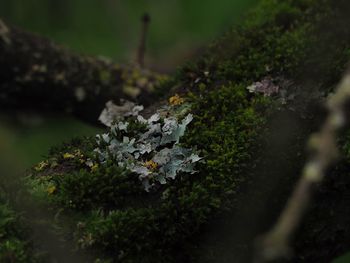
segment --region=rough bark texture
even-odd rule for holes
[[[46,110],[56,110],[70,112],[86,120],[95,122],[105,103],[111,99],[117,102],[121,99],[136,100],[143,104],[147,104],[152,100],[150,96],[155,87],[164,77],[136,67],[121,66],[105,59],[73,54],[66,49],[45,38],[22,30],[4,23],[0,20],[0,105],[2,109],[8,108]]]

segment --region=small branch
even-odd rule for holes
[[[289,243],[299,224],[306,209],[310,203],[315,185],[323,180],[327,169],[337,160],[338,154],[336,143],[337,132],[346,124],[346,117],[345,108],[350,99],[350,71],[348,70],[337,88],[335,93],[328,100],[327,106],[329,111],[328,116],[320,131],[310,137],[309,143],[314,151],[313,155],[305,165],[303,169],[302,175],[296,187],[285,208],[282,212],[276,224],[268,233],[257,240],[257,247],[256,262],[269,262],[290,255],[291,251]]]
[[[146,49],[146,39],[150,21],[150,17],[147,13],[143,15],[142,20],[142,29],[139,47],[138,49],[137,60],[138,65],[142,68],[144,67],[144,60]]]

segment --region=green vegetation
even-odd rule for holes
[[[272,1],[263,1],[256,12],[251,13],[246,22],[239,26],[234,28],[221,39],[216,41],[205,55],[196,63],[184,68],[179,77],[185,78],[184,84],[188,86],[193,85],[193,78],[203,77],[203,72],[210,72],[210,81],[232,81],[249,85],[253,82],[261,80],[263,77],[270,76],[276,79],[280,77],[298,83],[308,80],[325,89],[335,84],[340,75],[349,56],[348,45],[349,34],[346,28],[347,19],[341,6],[346,10],[346,3],[341,2],[323,1]]]
[[[29,242],[23,240],[27,240],[28,235],[26,232],[25,228],[20,226],[20,219],[18,215],[13,211],[9,208],[8,204],[4,201],[3,196],[0,196],[0,261],[6,263],[16,262],[23,263],[32,263],[37,262],[33,255],[32,248]]]
[[[206,156],[206,164],[201,165],[199,174],[189,175],[184,174],[155,192],[151,193],[145,192],[137,177],[119,168],[115,163],[99,164],[97,169],[92,169],[84,165],[87,157],[93,158],[93,162],[97,162],[96,157],[91,155],[93,147],[81,147],[89,145],[86,140],[76,141],[66,147],[52,154],[45,165],[40,165],[34,168],[32,177],[37,184],[46,186],[36,188],[39,192],[33,193],[42,197],[43,191],[48,193],[49,202],[67,210],[82,213],[77,226],[74,230],[78,242],[82,248],[91,248],[101,251],[114,258],[122,258],[127,261],[143,259],[143,262],[171,262],[176,261],[174,248],[196,233],[200,228],[215,211],[228,205],[228,201],[235,191],[235,182],[241,179],[240,174],[245,166],[251,161],[250,151],[257,134],[257,130],[263,123],[263,118],[257,112],[257,105],[262,109],[268,99],[261,97],[247,100],[246,95],[247,91],[242,87],[231,86],[222,88],[222,93],[217,97],[218,93],[212,92],[205,100],[192,98],[198,107],[202,107],[214,99],[228,99],[218,109],[216,106],[208,107],[209,113],[205,116],[196,116],[196,121],[193,126],[203,129],[199,123],[206,123],[208,118],[222,123],[210,132],[205,130],[194,137],[191,132],[186,135],[186,145],[193,146],[194,140],[199,151]],[[216,140],[223,139],[226,143],[225,148],[221,148]],[[224,117],[219,120],[215,120],[215,115],[218,119],[222,112]],[[219,159],[214,155],[221,154]],[[207,140],[212,140],[210,145]],[[209,144],[210,148],[206,149]]]
[[[49,182],[55,187],[48,199],[55,204],[65,208],[68,212],[77,211],[80,216],[73,234],[81,248],[94,250],[108,258],[117,258],[125,262],[133,262],[141,260],[145,262],[179,262],[185,258],[195,260],[192,256],[195,245],[191,241],[215,214],[235,208],[233,200],[242,181],[249,180],[248,169],[254,165],[253,153],[259,152],[259,142],[265,132],[269,114],[282,106],[273,102],[273,98],[255,94],[250,94],[246,88],[250,84],[268,76],[272,78],[283,88],[284,80],[290,79],[301,84],[303,80],[301,68],[309,65],[314,71],[325,73],[316,81],[321,85],[328,85],[330,80],[338,79],[340,71],[316,63],[317,51],[313,51],[317,42],[331,41],[330,36],[318,34],[324,18],[329,16],[330,0],[321,4],[315,1],[276,1],[266,0],[247,23],[240,28],[234,30],[221,40],[214,44],[207,54],[195,64],[184,67],[177,77],[177,91],[187,93],[186,98],[192,105],[194,119],[182,143],[188,147],[196,147],[206,162],[199,167],[200,173],[192,176],[183,175],[154,193],[148,194],[136,187],[137,178],[131,174],[118,168],[112,162],[93,170],[81,166],[78,159],[82,158],[73,153],[74,157],[68,161],[56,155],[57,168],[40,171],[47,176],[31,176],[36,180]],[[334,50],[330,51],[327,57],[332,58],[332,65],[337,64],[336,69],[343,69],[345,65],[334,59],[344,52],[345,46],[340,45]],[[76,147],[83,156],[91,154],[91,148]],[[72,153],[71,148],[64,148],[57,154]]]
[[[236,208],[235,199],[243,182],[254,181],[249,170],[256,165],[256,158],[262,151],[260,143],[268,131],[269,117],[281,109],[286,111],[293,109],[299,115],[303,114],[304,108],[295,108],[302,104],[307,104],[314,99],[320,99],[334,87],[349,57],[350,31],[347,27],[348,15],[345,1],[287,0],[265,0],[242,26],[233,30],[212,46],[205,56],[181,69],[172,83],[176,83],[169,95],[178,93],[192,105],[191,111],[195,117],[180,143],[188,148],[195,148],[206,162],[198,166],[199,173],[190,176],[182,174],[168,184],[150,193],[145,192],[134,174],[117,166],[112,160],[102,165],[93,150],[97,147],[94,137],[78,139],[52,151],[46,160],[32,169],[28,179],[34,195],[47,201],[52,207],[73,217],[72,235],[80,249],[92,250],[102,262],[196,262],[198,251],[197,237],[214,217]],[[293,95],[286,105],[281,102],[281,95],[265,96],[247,91],[248,86],[267,77],[281,89]],[[322,232],[315,227],[311,227],[305,235]],[[344,172],[349,165],[344,162],[337,168]],[[309,91],[310,87],[316,87],[316,95]],[[323,242],[329,242],[327,229]],[[94,165],[85,165],[90,158]],[[303,247],[305,240],[298,245]],[[325,27],[332,30],[323,31]]]

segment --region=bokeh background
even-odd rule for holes
[[[198,55],[210,42],[243,18],[245,13],[255,5],[259,0],[222,0],[212,1],[190,0],[66,0],[0,0],[0,16],[7,22],[33,32],[46,36],[78,53],[108,57],[120,63],[128,63],[133,62],[139,43],[141,27],[140,19],[145,12],[152,17],[147,40],[146,66],[158,71],[166,73],[171,73],[188,60]],[[75,136],[97,134],[101,129],[88,125],[70,117],[48,115],[44,113],[30,112],[8,112],[0,114],[0,155],[15,156],[10,160],[17,160],[16,166],[25,168],[41,160],[52,146],[68,140]]]

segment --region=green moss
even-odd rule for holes
[[[30,263],[39,262],[37,258],[33,254],[31,245],[28,240],[28,235],[24,227],[20,223],[20,219],[18,215],[13,211],[9,207],[1,198],[0,203],[0,262],[8,263],[13,262],[26,263]]]
[[[349,47],[350,33],[348,29],[349,19],[347,14],[348,6],[345,1],[336,2],[331,0],[317,1],[291,1],[265,0],[248,18],[244,24],[233,29],[220,39],[213,43],[208,52],[195,63],[191,63],[181,69],[176,81],[178,90],[196,90],[201,83],[211,83],[209,88],[215,88],[218,83],[233,81],[237,84],[249,85],[253,82],[258,81],[262,78],[268,76],[293,80],[297,84],[308,82],[316,86],[323,85],[321,89],[327,89],[339,78],[347,63],[349,56],[346,51]],[[208,72],[210,76],[205,76],[203,72]]]
[[[258,131],[264,133],[260,128],[264,126],[266,110],[269,104],[269,99],[263,97],[249,98],[246,89],[242,86],[237,86],[232,84],[229,86],[224,86],[203,96],[193,96],[192,98],[194,105],[193,109],[196,114],[192,127],[186,136],[185,141],[187,145],[191,146],[195,145],[202,153],[206,160],[206,165],[202,168],[205,175],[206,186],[209,192],[220,192],[224,195],[227,192],[231,192],[235,189],[234,185],[236,181],[241,179],[244,167],[251,157],[252,149],[258,137]]]
[[[85,210],[96,209],[111,210],[125,207],[125,206],[131,202],[127,202],[130,196],[135,199],[143,193],[141,188],[138,182],[138,178],[132,177],[130,173],[118,167],[117,165],[112,164],[110,165],[101,165],[94,171],[83,169],[51,178],[56,190],[52,197],[57,204],[67,208],[79,210]]]
[[[197,232],[214,213],[232,205],[229,201],[235,192],[235,184],[244,178],[244,171],[251,159],[251,152],[258,135],[257,131],[264,123],[264,118],[261,113],[265,113],[270,100],[264,97],[251,98],[244,87],[232,84],[220,87],[220,92],[213,91],[194,94],[188,98],[193,107],[195,118],[183,143],[191,147],[196,146],[206,161],[199,167],[200,173],[193,175],[184,174],[154,194],[145,193],[137,177],[111,163],[101,164],[94,171],[78,161],[90,153],[89,140],[75,141],[58,150],[54,150],[49,160],[55,159],[58,166],[54,168],[49,165],[41,171],[33,170],[34,181],[46,187],[37,189],[45,191],[54,185],[56,191],[46,196],[53,205],[80,213],[80,227],[74,227],[75,238],[82,248],[89,248],[115,258],[122,258],[127,262],[143,258],[143,262],[153,262],[156,257],[158,262],[176,262],[176,248]],[[72,153],[69,159],[61,158],[65,153]],[[99,162],[95,157],[92,162]],[[90,211],[100,211],[92,214]]]
[[[193,260],[192,255],[196,246],[195,237],[213,217],[227,210],[235,209],[233,201],[242,181],[250,180],[249,169],[255,165],[254,155],[258,155],[261,150],[259,143],[266,130],[269,114],[277,110],[275,99],[248,93],[246,87],[253,82],[258,81],[267,76],[294,81],[294,85],[317,86],[322,91],[328,91],[339,77],[349,53],[350,33],[346,28],[339,16],[343,18],[348,15],[345,11],[333,8],[334,0],[323,1],[303,0],[296,1],[266,0],[242,27],[234,30],[213,45],[206,55],[196,62],[185,66],[171,83],[176,83],[173,92],[187,93],[186,98],[191,105],[194,119],[181,143],[190,148],[196,147],[205,161],[199,168],[199,173],[192,175],[183,174],[169,184],[159,189],[157,193],[147,194],[141,190],[135,176],[111,163],[102,166],[92,152],[95,147],[93,139],[85,139],[74,142],[52,152],[48,160],[54,160],[58,163],[54,168],[50,166],[42,172],[34,171],[32,179],[52,183],[55,187],[56,191],[48,197],[55,205],[79,213],[79,224],[73,227],[74,236],[82,249],[91,249],[101,254],[104,259],[119,259],[123,262],[176,262]],[[92,171],[85,163],[87,157],[100,166]],[[327,18],[327,28],[335,29],[320,34]],[[74,158],[63,158],[64,153],[74,154]],[[334,41],[341,31],[343,34],[339,41]],[[334,47],[324,52],[329,46]]]

